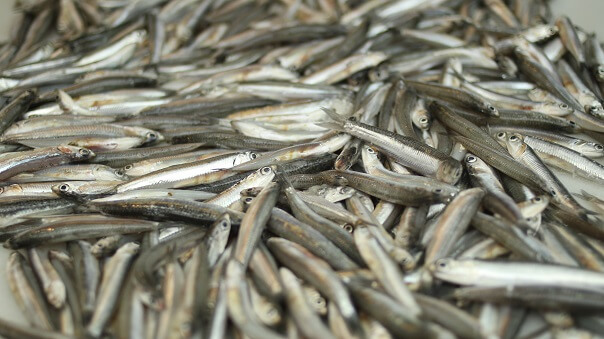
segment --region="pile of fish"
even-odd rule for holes
[[[551,18],[547,0],[19,0],[11,40],[0,46],[0,242],[11,251],[7,264],[7,282],[30,327],[0,319],[0,335],[9,338],[449,338],[588,338],[604,331],[604,166],[599,162],[604,156],[604,50],[596,37],[565,18]],[[558,178],[563,171],[592,184],[599,196],[565,186]]]

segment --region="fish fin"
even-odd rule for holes
[[[65,92],[61,90],[57,90],[57,102],[60,109],[65,113],[72,113],[75,103],[71,97]]]
[[[584,213],[588,215],[589,216],[600,216],[601,214],[595,211],[588,209],[584,208]]]
[[[582,208],[578,208],[578,210],[570,211],[568,212],[573,213],[582,219],[586,221],[590,221],[590,218],[599,216],[600,214],[584,207],[580,207]]]
[[[293,188],[293,185],[290,180],[286,174],[286,173],[281,165],[276,165],[275,177],[277,182],[282,186],[282,189],[289,188]]]
[[[329,117],[331,119],[335,122],[341,125],[343,125],[347,118],[339,114],[332,108],[321,107],[321,110],[326,113]]]
[[[459,71],[459,70],[452,68],[451,69],[450,75],[451,74],[456,77],[463,83],[465,83],[469,82],[467,78]]]
[[[326,128],[338,131],[342,131],[343,130],[343,126],[341,124],[334,122],[329,122],[325,121],[327,122],[316,122],[315,125]]]
[[[334,109],[330,108],[321,107],[321,110],[325,112],[332,121],[313,122],[316,125],[322,127],[327,128],[338,131],[343,131],[343,126],[345,122],[346,118],[338,114]]]
[[[585,199],[596,199],[601,200],[592,194],[584,190],[581,190],[581,194],[577,193],[575,194]]]

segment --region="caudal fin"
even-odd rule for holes
[[[346,118],[336,112],[334,109],[330,108],[321,107],[321,111],[322,109],[328,116],[332,121],[316,122],[315,124],[322,127],[328,128],[334,130],[341,131],[343,130],[343,126],[346,120]]]

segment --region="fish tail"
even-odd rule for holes
[[[342,124],[344,124],[344,123],[346,119],[345,117],[339,114],[332,108],[321,107],[321,111],[322,110],[335,122]]]
[[[333,108],[320,107],[328,116],[332,121],[315,122],[316,125],[334,130],[341,131],[343,130],[343,126],[347,118],[337,113]]]
[[[71,97],[65,92],[61,90],[57,90],[58,107],[66,113],[72,113],[75,103]]]

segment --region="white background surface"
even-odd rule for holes
[[[602,23],[602,15],[604,12],[604,0],[557,0],[552,2],[555,15],[568,15],[578,25],[589,31],[595,31],[604,41],[604,26]],[[6,261],[9,253],[10,252],[0,247],[0,318],[13,320],[22,323],[26,323],[13,298],[7,285],[6,272]],[[0,41],[6,40],[11,23],[11,17],[14,13],[12,6],[15,0],[0,0]],[[560,178],[566,183],[571,192],[578,192],[581,188],[600,196],[604,196],[604,186],[596,187],[585,180],[573,178],[569,175],[564,174],[560,174]]]

